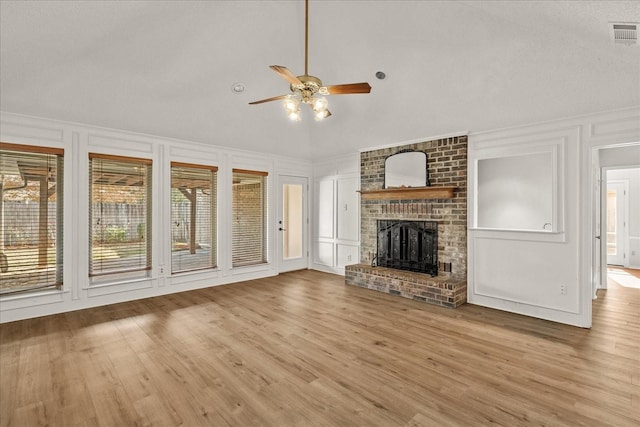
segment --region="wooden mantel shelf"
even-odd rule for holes
[[[403,187],[382,189],[370,190],[360,190],[361,195],[363,200],[405,200],[428,199],[447,199],[452,198],[456,187],[437,187]]]

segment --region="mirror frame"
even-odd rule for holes
[[[428,164],[428,157],[426,152],[410,149],[401,150],[390,155],[385,158],[384,167],[384,180],[383,187],[384,189],[391,188],[414,187],[413,188],[423,187],[421,186],[430,187]],[[388,187],[388,175],[389,173],[387,165],[387,161],[392,157],[408,153],[416,153],[424,155],[424,185],[417,186],[400,184],[400,186]]]

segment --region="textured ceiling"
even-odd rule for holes
[[[249,107],[248,102],[289,92],[288,84],[267,67],[272,64],[287,66],[296,76],[304,72],[304,1],[8,1],[0,0],[0,108],[4,111],[26,114],[237,148],[315,159],[377,146],[462,131],[480,131],[640,105],[640,46],[615,45],[609,41],[609,21],[640,21],[640,2],[592,1],[310,1],[309,73],[329,84],[367,81],[373,86],[371,95],[328,96],[332,118],[318,123],[304,110],[302,122],[289,123],[279,102]],[[243,82],[247,90],[239,96],[230,91],[234,82]],[[387,74],[385,81],[374,78],[379,69]]]

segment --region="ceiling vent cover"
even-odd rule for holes
[[[618,44],[637,45],[638,43],[638,23],[610,23],[611,29],[611,37],[613,42]]]

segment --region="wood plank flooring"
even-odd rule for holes
[[[613,284],[594,301],[594,327],[587,330],[470,305],[452,310],[345,285],[343,277],[312,271],[301,271],[263,279],[0,325],[0,426],[469,426],[492,425],[515,426],[638,426],[640,422],[640,290],[623,288]]]

